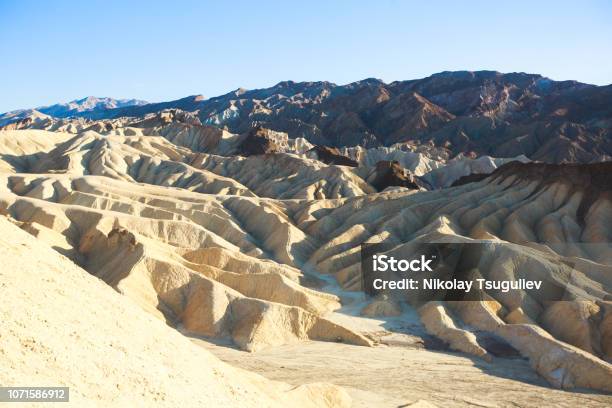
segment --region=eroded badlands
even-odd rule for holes
[[[3,315],[12,322],[0,338],[12,350],[25,350],[24,360],[16,361],[11,353],[0,354],[8,368],[36,360],[20,370],[4,371],[2,381],[28,377],[46,380],[68,369],[64,382],[78,386],[77,376],[101,372],[114,379],[128,378],[121,393],[97,377],[79,392],[85,401],[97,394],[114,403],[144,385],[145,398],[168,405],[225,401],[244,406],[262,404],[283,406],[287,398],[305,406],[349,406],[346,392],[331,385],[300,386],[294,389],[223,365],[202,348],[208,348],[225,360],[295,386],[320,379],[348,387],[356,406],[403,404],[427,401],[443,406],[538,404],[546,397],[558,406],[604,406],[612,402],[612,332],[612,196],[610,163],[569,167],[513,162],[476,181],[449,188],[452,183],[484,163],[462,159],[462,163],[400,148],[386,154],[401,158],[411,174],[377,174],[382,151],[344,153],[358,166],[328,164],[303,142],[267,132],[264,147],[276,146],[274,151],[256,155],[241,150],[262,135],[237,135],[156,116],[143,123],[87,124],[87,130],[74,123],[53,124],[48,130],[0,130],[0,201],[3,259]],[[468,303],[438,302],[416,307],[383,299],[365,299],[361,292],[359,249],[362,243],[390,243],[398,255],[423,242],[480,242],[486,246],[476,270],[484,278],[512,277],[565,283],[566,296],[563,302],[546,302],[519,291],[489,293],[483,301]],[[455,364],[468,372],[457,397],[434,393],[438,383],[452,384]],[[81,348],[82,364],[62,355],[68,338]],[[420,373],[414,383],[407,377],[401,388],[390,384],[416,370]],[[132,360],[115,366],[110,350]],[[408,348],[388,340],[395,337],[414,339]],[[393,188],[379,189],[378,181],[400,180]],[[211,385],[211,395],[198,393],[199,382]],[[490,159],[485,174],[504,163]],[[170,389],[186,382],[179,396]],[[470,383],[484,395],[471,396]],[[483,383],[499,388],[486,394]],[[100,372],[86,365],[106,364]],[[156,357],[142,366],[146,353]],[[35,324],[25,331],[24,318]],[[330,366],[320,359],[329,354]],[[178,330],[202,346],[194,345]]]

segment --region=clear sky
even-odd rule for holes
[[[561,1],[407,1],[395,0],[207,1],[114,1],[58,1],[0,0],[0,112],[67,101],[89,95],[164,101],[195,94],[215,96],[240,87],[257,88],[270,86],[282,80],[327,80],[341,84],[369,77],[381,78],[386,81],[420,78],[444,70],[490,70],[539,73],[554,79],[573,79],[596,84],[612,84],[612,2],[605,0]]]

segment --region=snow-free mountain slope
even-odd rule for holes
[[[596,86],[573,81],[554,81],[536,74],[516,73],[501,73],[493,71],[458,71],[438,73],[422,79],[392,82],[388,84],[376,79],[367,79],[344,85],[338,85],[328,82],[299,82],[285,81],[269,88],[250,90],[241,89],[208,99],[198,95],[172,101],[142,105],[140,101],[99,102],[93,103],[79,101],[57,108],[39,109],[40,113],[62,118],[72,116],[93,119],[114,119],[122,117],[137,117],[167,109],[179,109],[195,113],[202,123],[219,127],[238,134],[245,133],[255,124],[286,133],[293,139],[301,137],[314,144],[338,147],[362,146],[369,147],[389,146],[399,142],[414,141],[421,144],[430,142],[441,148],[447,148],[453,156],[460,153],[506,157],[526,156],[530,159],[556,163],[567,162],[588,162],[608,160],[612,157],[612,146],[610,141],[612,86]],[[8,113],[0,124],[25,116]]]

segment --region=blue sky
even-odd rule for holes
[[[444,70],[473,70],[488,69],[506,72],[520,71],[543,74],[554,79],[573,79],[596,84],[612,84],[612,2],[603,0],[567,1],[402,1],[398,0],[360,1],[239,1],[32,1],[0,0],[0,76],[2,80],[0,112],[66,101],[90,95],[163,101],[194,94],[215,96],[240,87],[255,88],[270,86],[282,80],[327,80],[341,84],[369,77],[376,77],[387,81],[419,78]]]

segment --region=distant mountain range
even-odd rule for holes
[[[423,79],[386,83],[377,79],[367,79],[346,85],[338,85],[328,82],[281,82],[270,88],[251,90],[239,89],[224,95],[207,99],[199,95],[162,103],[146,103],[142,101],[89,98],[69,103],[41,108],[35,110],[54,117],[80,117],[97,120],[129,116],[136,117],[166,109],[178,109],[196,113],[202,123],[225,128],[233,133],[244,133],[256,125],[287,133],[292,138],[302,137],[314,144],[338,147],[362,145],[367,147],[388,146],[400,142],[428,143],[447,148],[453,153],[514,157],[522,154],[532,159],[550,162],[588,162],[608,160],[612,157],[612,86],[596,86],[573,81],[554,81],[537,74],[515,73],[504,74],[492,71],[460,71],[439,73]],[[25,117],[33,111],[23,111],[17,116],[13,113],[0,115],[0,125]]]
[[[63,104],[57,104],[49,106],[37,108],[39,112],[55,117],[63,118],[73,116],[78,116],[81,114],[85,114],[88,112],[98,112],[121,108],[146,105],[149,102],[135,99],[115,99],[106,97],[100,98],[90,96],[85,98],[73,101]]]
[[[0,125],[4,125],[13,121],[22,119],[34,114],[39,114],[46,115],[57,118],[64,118],[94,115],[114,109],[145,105],[149,102],[135,99],[115,99],[107,97],[97,98],[99,97],[90,96],[85,98],[71,101],[67,103],[56,104],[48,106],[43,106],[32,109],[22,109],[0,114]]]

